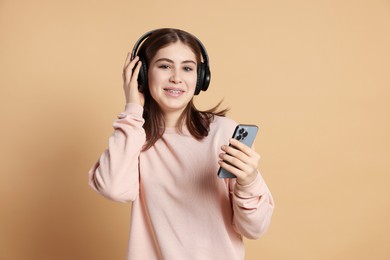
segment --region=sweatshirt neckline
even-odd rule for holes
[[[176,127],[166,127],[164,133],[165,134],[175,134],[190,135],[190,133],[187,127],[183,125],[181,133]]]

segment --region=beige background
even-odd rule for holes
[[[157,27],[178,27],[196,34],[206,46],[211,60],[212,82],[209,90],[195,99],[200,108],[208,108],[224,98],[223,105],[231,108],[229,116],[239,122],[258,124],[262,127],[255,146],[262,156],[260,169],[276,199],[276,207],[271,227],[265,236],[255,241],[246,241],[247,259],[300,259],[304,260],[355,259],[390,259],[390,137],[389,103],[390,91],[390,2],[386,0],[248,1],[117,1],[55,0],[20,1],[0,0],[0,115],[1,121],[0,204],[0,260],[90,259],[99,260],[124,259],[127,245],[130,205],[110,202],[87,187],[87,172],[103,150],[112,131],[111,124],[124,105],[121,71],[126,54],[141,34]]]

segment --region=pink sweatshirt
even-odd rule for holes
[[[122,202],[132,201],[130,236],[127,259],[136,260],[144,260],[165,259],[169,260],[184,259],[217,260],[244,259],[243,236],[252,239],[258,238],[269,226],[274,205],[270,192],[260,173],[253,183],[245,186],[239,185],[235,179],[221,179],[217,176],[218,164],[218,156],[221,151],[220,147],[228,142],[236,125],[231,119],[216,116],[210,127],[209,135],[200,141],[192,137],[185,128],[182,135],[174,129],[166,129],[164,135],[149,150],[141,152],[145,140],[144,121],[142,117],[143,109],[141,105],[129,103],[113,124],[115,131],[109,139],[109,146],[89,172],[89,184],[98,192],[109,199]]]

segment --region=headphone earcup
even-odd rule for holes
[[[210,72],[209,68],[203,63],[201,63],[198,65],[197,74],[197,82],[195,92],[194,94],[197,95],[201,92],[199,91],[206,91],[208,88],[210,81]]]
[[[204,76],[204,68],[203,63],[200,63],[197,68],[197,81],[195,90],[194,95],[198,95],[200,92],[202,88]]]
[[[205,91],[208,89],[210,82],[211,78],[211,74],[210,72],[209,65],[208,67],[205,63],[204,66],[204,70],[203,68],[204,73],[203,80],[202,89],[200,90]]]
[[[137,81],[138,81],[138,88],[140,92],[144,93],[148,88],[148,75],[146,61],[141,57],[140,56],[140,60],[142,63],[139,73]]]

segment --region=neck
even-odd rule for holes
[[[184,111],[175,111],[173,112],[169,112],[164,114],[165,127],[168,128],[175,128],[179,126],[179,120],[183,112]]]

